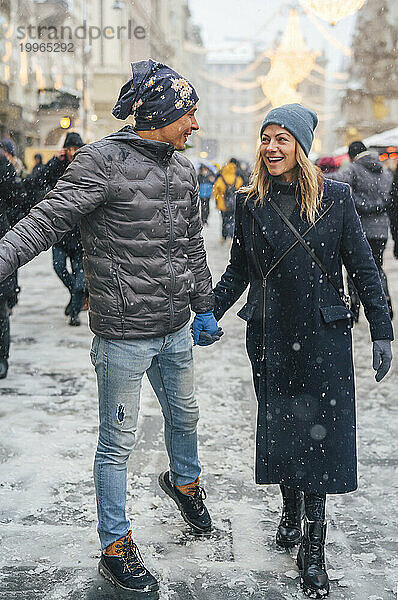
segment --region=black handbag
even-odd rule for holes
[[[340,299],[347,309],[350,310],[350,300],[349,296],[344,293],[344,291],[337,287],[331,277],[330,277],[326,268],[314,252],[301,235],[290,221],[281,210],[277,204],[270,197],[268,200],[273,209],[275,210],[282,220],[291,231],[302,246],[311,257],[325,275],[330,284],[331,284],[338,294]]]

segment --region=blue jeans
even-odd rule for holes
[[[57,275],[68,289],[71,295],[71,314],[77,316],[81,310],[86,289],[85,273],[83,267],[83,253],[80,252],[69,254],[64,250],[58,247],[54,246],[52,247],[53,259],[53,267]],[[68,271],[67,266],[67,258],[70,258],[71,272]]]
[[[142,377],[146,373],[160,403],[164,418],[164,436],[169,459],[171,480],[177,485],[184,485],[192,482],[199,476],[201,469],[198,457],[197,440],[198,405],[194,396],[192,341],[188,324],[181,330],[163,337],[133,340],[109,340],[95,336],[90,354],[97,374],[99,401],[99,438],[94,464],[94,476],[97,500],[98,528],[102,549],[126,534],[131,527],[125,513],[126,495],[127,461],[135,445]]]

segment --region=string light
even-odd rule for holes
[[[40,65],[37,65],[36,70],[36,80],[37,86],[39,90],[44,90],[46,86],[46,84],[45,77],[44,77],[42,69]]]
[[[4,22],[1,26],[5,33],[4,34],[5,41],[4,45],[2,49],[3,51],[2,62],[4,63],[3,68],[4,68],[3,72],[3,76],[5,81],[10,81],[10,68],[9,61],[11,57],[12,53],[12,42],[8,40],[10,40],[13,30],[13,26],[8,24],[9,23]]]
[[[270,69],[266,75],[257,78],[261,86],[265,99],[254,105],[243,107],[232,106],[231,111],[244,114],[261,110],[270,103],[273,107],[288,103],[301,102],[301,96],[296,87],[309,76],[316,62],[319,52],[311,52],[307,47],[301,32],[299,21],[296,11],[292,9],[289,13],[287,25],[279,45],[276,50],[263,53],[270,59]]]
[[[348,81],[349,77],[348,73],[344,72],[331,72],[330,75],[335,79],[341,80],[344,81]],[[312,70],[320,73],[323,75],[325,75],[328,73],[325,68],[317,64],[315,64]]]
[[[229,109],[234,113],[247,114],[254,113],[270,105],[274,107],[285,103],[302,102],[302,97],[296,87],[305,80],[318,86],[342,90],[346,89],[346,85],[342,83],[324,81],[310,74],[314,71],[325,76],[327,72],[322,66],[317,64],[316,61],[321,52],[312,52],[307,46],[302,34],[297,13],[293,8],[289,13],[287,24],[279,46],[274,50],[267,50],[263,52],[253,61],[237,72],[221,79],[201,71],[201,76],[205,79],[226,88],[238,90],[245,90],[254,89],[260,86],[265,98],[255,104],[248,106],[233,106]],[[270,65],[267,75],[258,76],[251,81],[245,81],[241,79],[254,71],[263,64],[265,59],[269,59]],[[348,77],[346,73],[337,72],[328,74],[339,81],[347,81]],[[323,33],[327,33],[324,27],[316,21],[315,17],[306,11],[309,18],[316,23]],[[325,115],[329,119],[333,113],[329,110]],[[346,48],[341,44],[340,50],[345,53]],[[340,44],[334,37],[330,36],[336,44]]]
[[[242,114],[247,114],[255,112],[263,109],[268,107],[270,104],[269,98],[265,98],[256,104],[248,106],[243,107],[235,106],[231,106],[231,112]]]
[[[237,45],[231,46],[209,48],[193,44],[187,41],[184,41],[183,44],[185,50],[194,54],[201,54],[214,53],[227,52],[235,50],[247,45],[247,41],[243,41]],[[254,34],[254,38],[257,38],[260,33],[269,26],[276,17],[283,12],[284,8],[283,3],[259,28]]]
[[[58,90],[62,88],[63,83],[63,79],[61,74],[56,74],[54,80],[54,89]]]
[[[341,84],[337,83],[327,82],[317,78],[312,75],[310,75],[305,79],[310,82],[321,87],[332,89],[342,90],[346,90],[347,88],[346,84]]]
[[[8,41],[6,42],[5,43],[5,52],[2,60],[3,60],[4,63],[8,63],[12,53],[12,43]]]
[[[306,11],[306,15],[317,30],[323,35],[326,40],[343,54],[349,57],[353,56],[352,55],[352,49],[346,46],[338,40],[324,27],[322,23],[320,23],[310,11]]]
[[[357,12],[364,4],[366,0],[300,0],[300,1],[304,8],[312,12],[319,17],[333,25],[337,22]]]
[[[20,56],[20,62],[19,79],[22,86],[26,86],[28,83],[28,70],[27,55],[26,51],[21,51]],[[22,41],[22,43],[25,43],[26,39],[26,34]]]
[[[204,71],[201,71],[200,74],[202,78],[210,82],[215,83],[221,86],[229,89],[240,90],[245,90],[258,88],[260,85],[259,78],[256,78],[256,80],[250,81],[237,81],[230,77],[221,79],[216,76],[212,76],[208,74]]]

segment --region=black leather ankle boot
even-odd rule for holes
[[[325,564],[325,553],[324,553],[326,534],[326,522],[318,521],[308,521],[306,517],[304,519],[304,531],[301,543],[297,557],[297,563],[300,573],[300,582],[304,592],[307,596],[318,599],[326,597],[329,593],[329,581]]]
[[[276,534],[276,543],[283,548],[291,548],[300,543],[301,539],[301,523],[303,512],[303,493],[280,484],[283,500],[282,516]]]

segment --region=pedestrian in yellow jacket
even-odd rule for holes
[[[237,169],[235,163],[229,162],[222,168],[220,174],[217,179],[214,185],[213,190],[213,194],[215,198],[217,207],[220,211],[224,212],[226,209],[224,198],[225,193],[226,189],[226,184],[231,186],[235,184],[235,189],[238,190],[243,184],[243,179],[237,175]]]
[[[232,160],[222,168],[213,188],[213,192],[216,202],[217,208],[221,211],[222,219],[222,232],[221,243],[225,242],[228,237],[233,238],[234,228],[235,198],[235,193],[243,184],[243,179],[237,173],[237,166]]]

